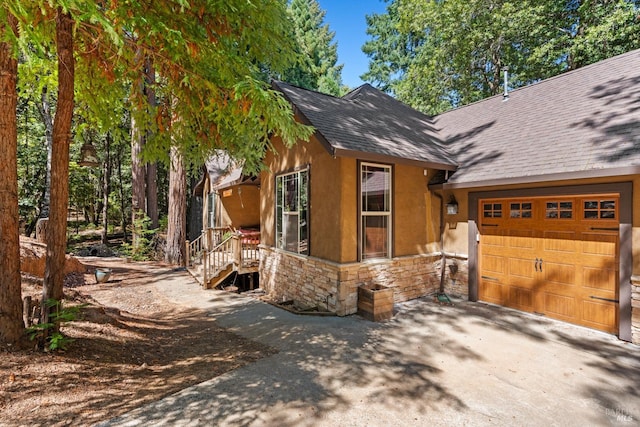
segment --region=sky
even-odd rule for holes
[[[334,40],[338,45],[338,64],[344,64],[342,75],[343,83],[352,89],[364,83],[359,76],[366,72],[368,68],[368,57],[362,52],[361,47],[369,37],[366,33],[366,24],[365,15],[376,13],[384,13],[386,9],[386,3],[382,0],[317,0],[321,8],[326,11],[324,23],[329,25],[330,29],[335,32]]]

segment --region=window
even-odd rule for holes
[[[521,203],[510,203],[510,218],[523,218],[525,219],[532,218],[532,202],[523,202]]]
[[[276,178],[276,244],[277,248],[300,254],[309,255],[309,227],[308,192],[309,177],[308,168],[300,171],[278,176]]]
[[[212,228],[216,228],[216,193],[212,192],[208,193],[207,207],[208,227]]]
[[[502,216],[502,204],[500,203],[487,203],[483,204],[483,214],[484,218],[501,218]]]
[[[616,200],[585,200],[584,203],[584,219],[616,219]]]
[[[560,202],[558,201],[553,201],[551,202],[546,202],[546,212],[545,217],[548,219],[571,219],[573,216],[573,202],[569,201]]]
[[[391,166],[362,163],[360,167],[360,203],[361,221],[360,225],[361,255],[362,260],[377,258],[389,258],[391,254],[390,244],[391,238]]]

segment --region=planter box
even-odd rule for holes
[[[358,314],[371,321],[383,321],[391,319],[393,315],[393,289],[382,285],[362,285],[358,287]]]

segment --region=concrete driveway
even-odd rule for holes
[[[619,341],[614,337],[594,331],[506,309],[456,300],[454,306],[441,306],[427,298],[397,305],[394,319],[378,325],[354,315],[346,318],[298,316],[248,297],[202,289],[185,272],[171,272],[158,281],[156,285],[177,303],[207,310],[220,325],[246,337],[277,348],[278,354],[192,387],[102,424],[106,426],[142,426],[155,425],[178,426],[332,426],[499,425],[537,426],[640,425],[640,347]]]

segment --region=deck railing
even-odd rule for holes
[[[225,234],[234,232],[228,227],[215,227],[213,228],[208,228],[201,233],[197,238],[192,241],[186,241],[186,265],[189,267],[201,260],[204,251],[219,245],[223,240]]]
[[[223,271],[231,267],[240,273],[247,272],[248,269],[254,269],[259,263],[259,247],[260,232],[234,232],[210,250],[203,250],[203,283],[207,284],[215,277],[216,277]]]

